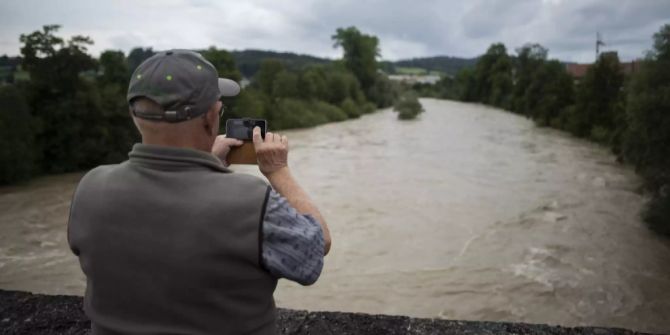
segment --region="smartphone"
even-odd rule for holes
[[[245,141],[252,141],[253,137],[253,131],[254,127],[258,126],[261,131],[261,137],[264,139],[267,128],[267,121],[263,119],[241,118],[239,119],[228,119],[226,122],[226,137],[239,139]]]
[[[257,125],[261,131],[261,137],[264,139],[267,129],[267,121],[262,119],[241,118],[243,119],[228,119],[226,122],[226,137],[239,139],[244,141],[243,145],[237,147],[233,147],[226,157],[227,162],[230,164],[257,164],[257,159],[254,146],[252,142],[253,138],[253,130]]]

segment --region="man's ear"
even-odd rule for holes
[[[218,120],[219,114],[218,116],[219,104],[221,102],[217,102],[207,111],[203,117],[203,125],[205,129],[210,136],[214,136],[218,135]]]

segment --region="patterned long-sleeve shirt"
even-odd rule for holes
[[[323,267],[324,249],[324,238],[321,226],[317,220],[310,215],[304,215],[297,212],[288,202],[285,198],[275,191],[271,190],[268,198],[262,230],[262,256],[263,264],[268,271],[278,278],[285,278],[299,283],[303,285],[311,285],[317,280],[321,273]]]

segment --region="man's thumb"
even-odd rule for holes
[[[253,128],[253,142],[255,145],[262,144],[263,142],[261,135],[261,131],[259,127],[257,126]]]

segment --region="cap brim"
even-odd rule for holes
[[[237,96],[240,92],[241,89],[239,85],[234,81],[229,79],[223,78],[218,78],[218,81],[219,91],[222,97],[230,97]]]

